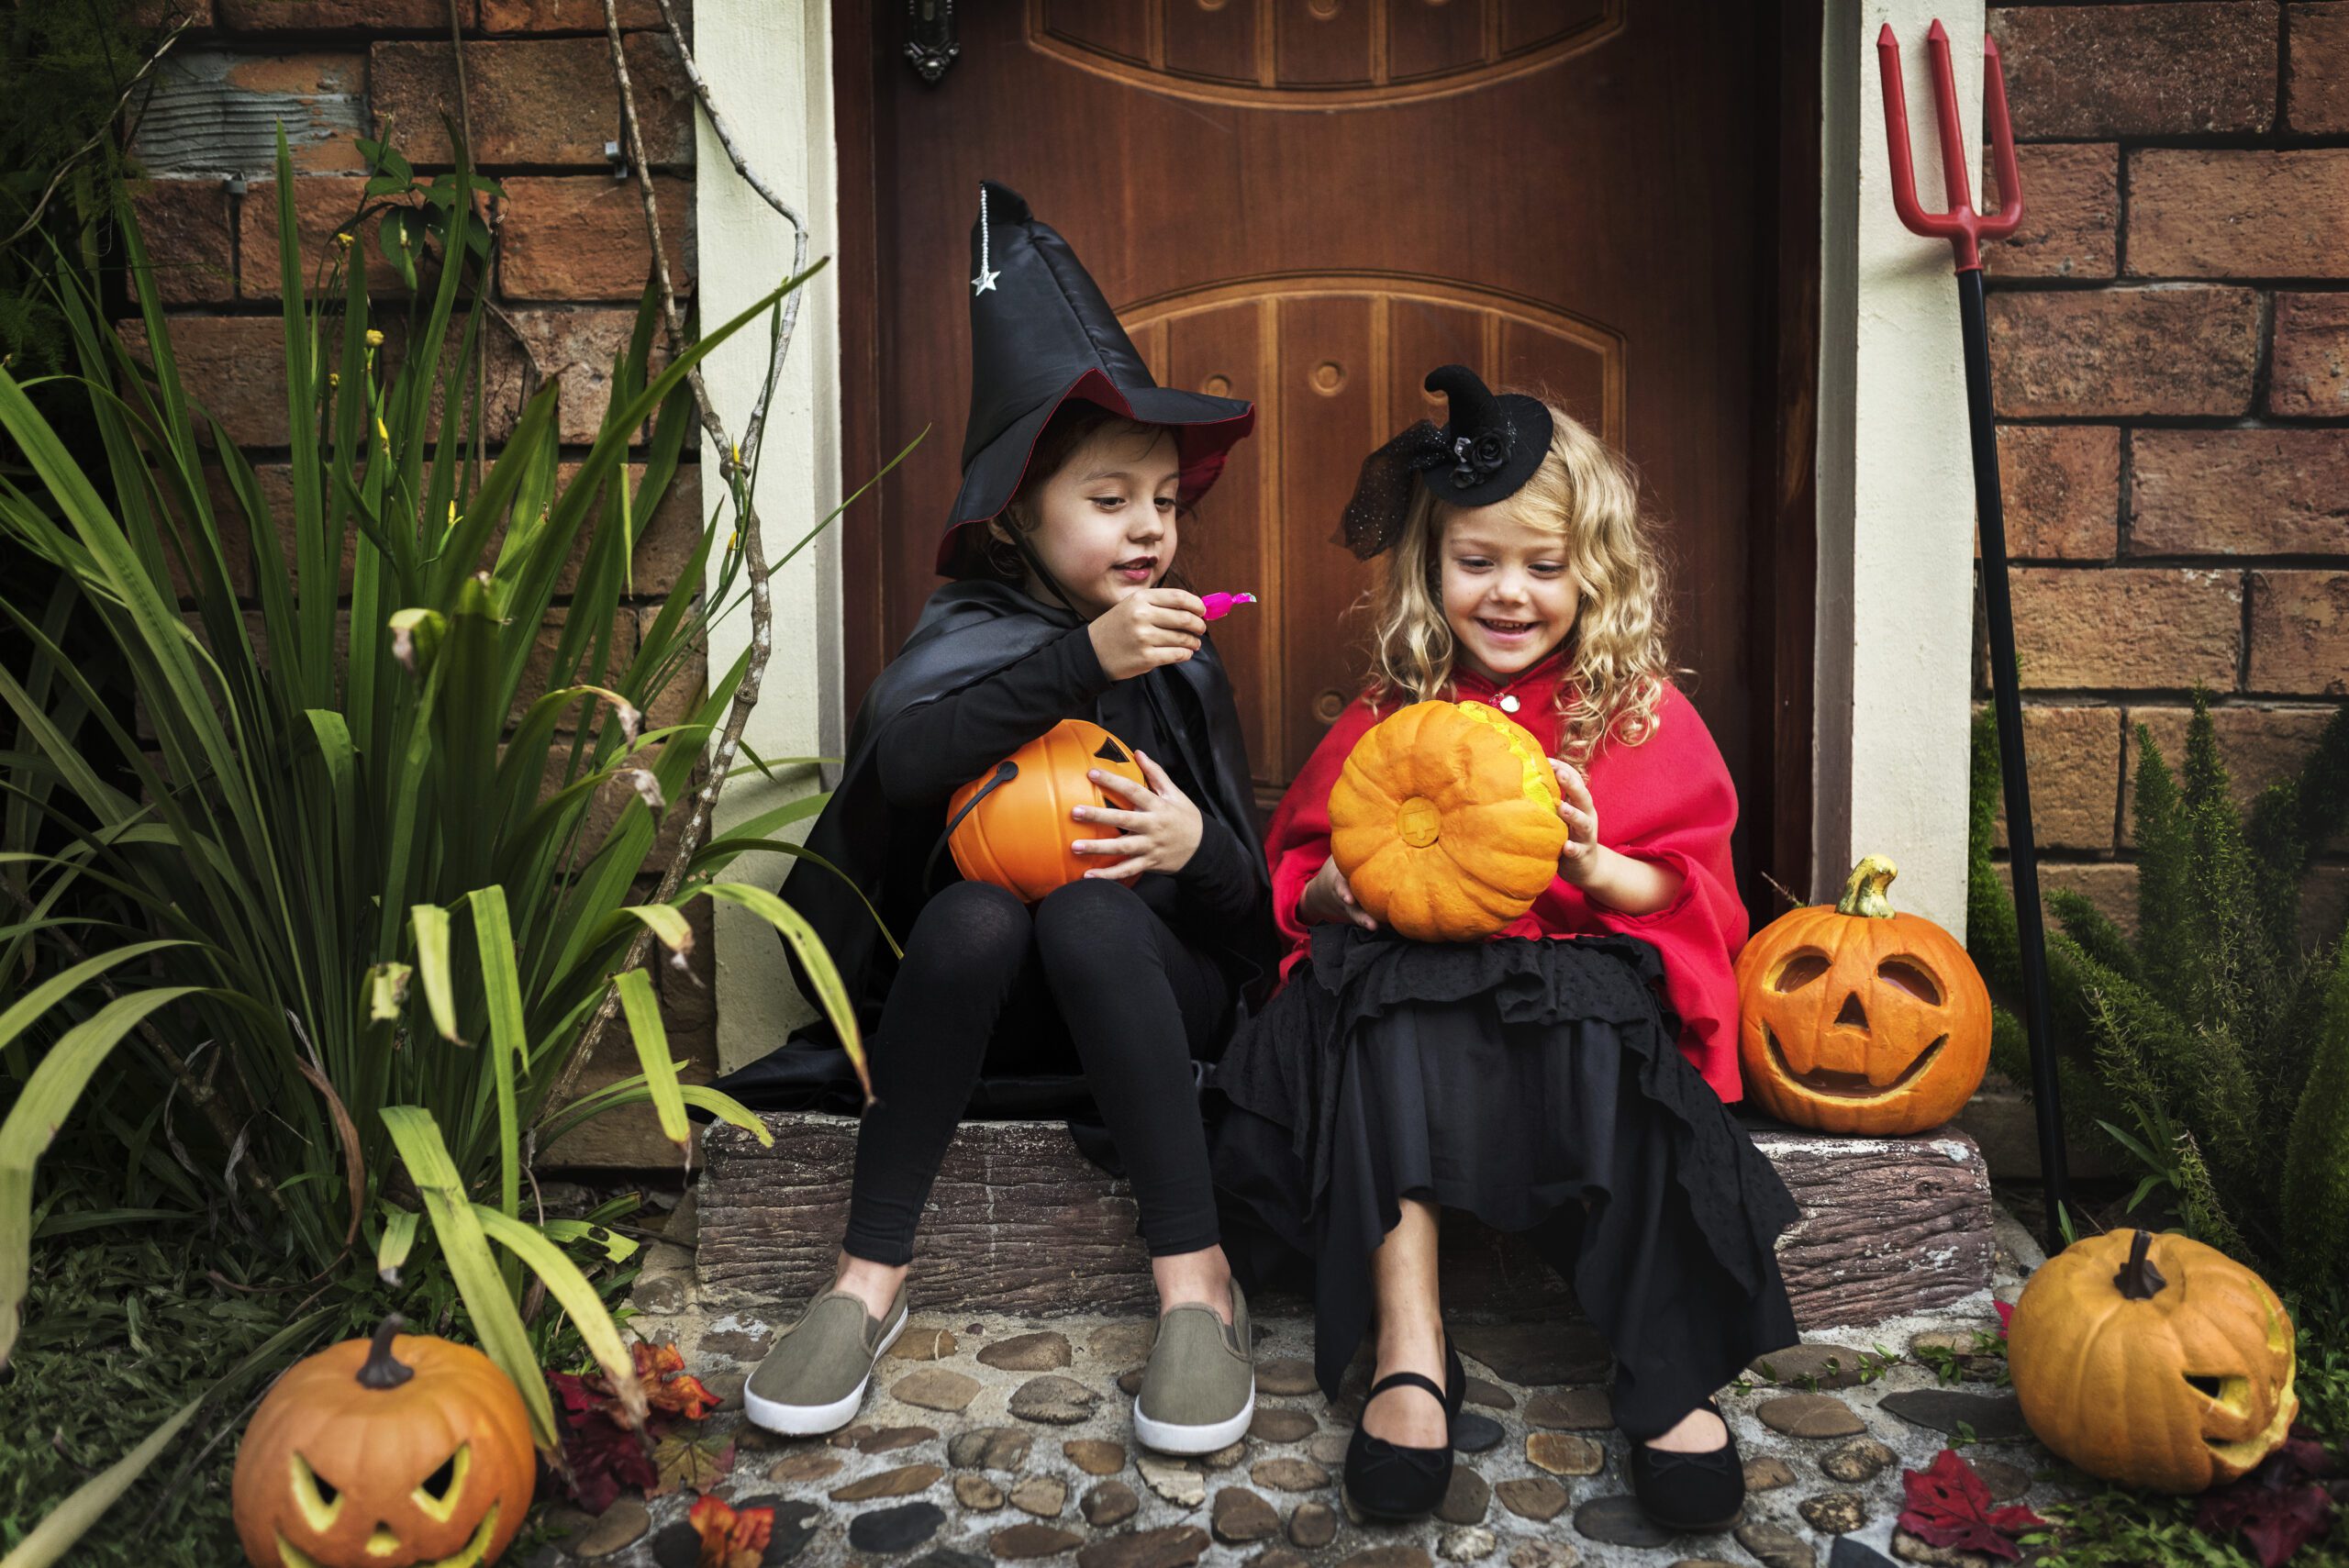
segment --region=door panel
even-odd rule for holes
[[[1457,359],[1500,384],[1546,390],[1632,458],[1668,556],[1675,661],[1746,795],[1766,795],[1775,777],[1773,632],[1755,541],[1753,429],[1772,428],[1754,391],[1776,368],[1776,340],[1756,308],[1776,278],[1776,95],[1758,62],[1777,60],[1773,7],[1655,0],[1002,0],[963,8],[962,58],[932,89],[902,63],[896,9],[840,8],[842,73],[845,207],[870,203],[869,250],[849,246],[847,277],[873,292],[869,332],[851,328],[852,424],[887,451],[926,423],[934,433],[887,484],[873,541],[851,545],[847,633],[852,701],[938,584],[930,563],[952,495],[968,393],[966,239],[983,175],[1018,188],[1084,259],[1163,383],[1255,399],[1260,420],[1182,539],[1180,568],[1199,587],[1254,588],[1264,603],[1219,624],[1261,787],[1278,789],[1362,682],[1364,628],[1354,608],[1373,573],[1331,540],[1363,457],[1405,422],[1439,409],[1419,381],[1434,365]]]

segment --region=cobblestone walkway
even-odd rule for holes
[[[1747,1461],[1750,1497],[1741,1524],[1714,1537],[1667,1537],[1643,1521],[1627,1493],[1624,1439],[1611,1428],[1604,1346],[1582,1324],[1458,1325],[1453,1335],[1473,1376],[1455,1484],[1438,1518],[1409,1528],[1377,1527],[1349,1518],[1336,1480],[1365,1376],[1358,1366],[1339,1402],[1325,1401],[1309,1376],[1310,1319],[1280,1314],[1258,1322],[1258,1415],[1246,1439],[1202,1461],[1163,1461],[1132,1443],[1129,1412],[1152,1328],[1140,1319],[917,1317],[880,1368],[856,1424],[827,1439],[778,1440],[740,1418],[739,1386],[774,1337],[770,1321],[696,1309],[681,1248],[658,1248],[639,1289],[641,1333],[679,1342],[688,1365],[728,1401],[708,1421],[739,1440],[733,1473],[715,1489],[730,1501],[775,1507],[775,1538],[765,1562],[969,1568],[1027,1561],[1050,1568],[1176,1568],[1197,1562],[1273,1568],[1429,1568],[1437,1560],[1521,1568],[1825,1565],[1839,1534],[1914,1562],[1972,1562],[1896,1533],[1903,1467],[1922,1468],[1953,1434],[1970,1434],[1966,1454],[1999,1496],[2053,1501],[2045,1454],[2028,1440],[2010,1394],[1987,1382],[1996,1361],[1968,1358],[1975,1331],[1996,1327],[1987,1298],[1865,1330],[1830,1331],[1760,1370],[1722,1402]],[[645,1501],[625,1496],[600,1518],[556,1508],[573,1534],[529,1560],[531,1568],[587,1562],[692,1568],[696,1549],[683,1495]],[[2020,1288],[2014,1258],[2002,1247],[2001,1296]],[[1926,1359],[1964,1374],[1945,1384]]]

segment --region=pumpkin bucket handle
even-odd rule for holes
[[[406,1325],[400,1313],[388,1313],[373,1335],[369,1355],[356,1374],[357,1381],[365,1387],[380,1390],[398,1387],[414,1377],[414,1369],[395,1359],[391,1351],[392,1338]]]
[[[1886,891],[1898,873],[1897,866],[1887,858],[1878,854],[1865,855],[1849,874],[1842,896],[1835,906],[1838,915],[1890,919],[1895,913]]]
[[[2165,1279],[2151,1261],[2149,1256],[2152,1233],[2141,1228],[2133,1233],[2128,1260],[2114,1276],[2115,1283],[2124,1297],[2133,1300],[2149,1300],[2166,1284]]]

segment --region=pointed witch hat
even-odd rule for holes
[[[969,575],[979,564],[986,523],[999,515],[1020,485],[1038,436],[1065,401],[1082,398],[1141,423],[1168,426],[1177,433],[1181,465],[1178,498],[1186,506],[1206,492],[1221,472],[1229,450],[1252,429],[1255,412],[1251,402],[1159,386],[1092,279],[1060,234],[1032,216],[1024,198],[1002,184],[983,181],[980,214],[972,232],[973,393],[963,460],[963,482],[936,562],[946,575]]]

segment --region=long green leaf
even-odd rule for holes
[[[640,968],[625,972],[614,979],[662,1134],[682,1150],[689,1148],[691,1130],[675,1071],[671,1062],[668,1040],[650,977]]]
[[[721,882],[703,884],[697,891],[711,898],[735,903],[771,923],[791,946],[817,994],[815,999],[832,1025],[868,1095],[872,1093],[855,1008],[820,937],[802,916],[774,893],[744,884]]]
[[[148,1016],[197,989],[182,986],[142,990],[117,998],[86,1020],[65,1032],[41,1060],[0,1128],[0,1366],[6,1365],[20,1327],[19,1312],[28,1285],[33,1173],[39,1162],[92,1077],[121,1039]]]
[[[648,1417],[648,1402],[634,1371],[633,1358],[591,1283],[553,1242],[530,1225],[483,1205],[473,1205],[474,1219],[487,1235],[510,1251],[546,1284],[549,1292],[570,1316],[622,1404],[629,1426],[640,1427]],[[531,1369],[543,1395],[544,1379]]]
[[[507,1291],[475,1206],[467,1199],[435,1118],[424,1107],[389,1105],[380,1112],[420,1196],[482,1348],[518,1387],[530,1414],[535,1440],[551,1460],[560,1452],[560,1439],[547,1386],[516,1305]]]

